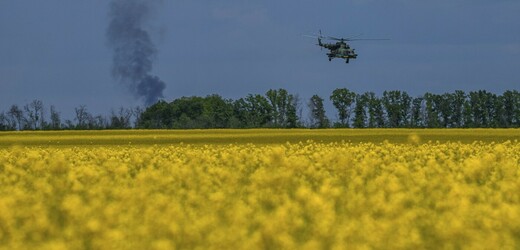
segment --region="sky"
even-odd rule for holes
[[[259,1],[229,0],[159,0],[145,25],[157,50],[153,63],[152,73],[160,78],[166,85],[163,94],[166,101],[185,96],[218,94],[226,98],[238,99],[249,94],[263,94],[270,89],[283,88],[300,97],[303,106],[312,95],[317,94],[325,99],[329,117],[335,117],[328,98],[335,88],[347,88],[358,93],[372,91],[381,96],[384,90],[404,90],[414,97],[426,93],[485,90],[500,94],[505,90],[520,89],[520,0],[448,0],[426,1],[398,0],[288,0],[284,1],[268,0]],[[0,0],[0,112],[5,111],[13,104],[24,105],[35,99],[42,100],[47,107],[53,105],[67,118],[71,119],[76,106],[85,105],[90,112],[96,114],[107,114],[113,109],[144,105],[127,88],[112,76],[112,51],[107,40],[107,29],[109,22],[109,0],[72,1],[56,0]],[[389,38],[384,41],[354,41],[349,44],[358,52],[358,58],[347,64],[338,58],[329,63],[326,54],[316,44],[316,40],[302,36],[316,34],[320,28],[325,35],[347,37],[362,34],[362,38]]]

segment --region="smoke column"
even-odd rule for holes
[[[147,106],[153,104],[163,97],[163,91],[165,88],[165,83],[156,76],[151,75],[153,64],[153,60],[157,52],[148,32],[142,25],[150,18],[151,10],[158,0],[112,0],[110,4],[109,16],[110,22],[107,31],[108,46],[113,50],[113,60],[112,73],[115,78],[123,84],[127,86],[136,97],[143,100]]]

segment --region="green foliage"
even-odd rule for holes
[[[232,126],[233,127],[242,128],[267,127],[273,118],[273,109],[268,100],[263,96],[258,94],[254,95],[250,94],[247,97],[239,99],[233,103],[234,116],[236,125]]]
[[[330,97],[330,99],[338,111],[339,127],[350,127],[350,121],[349,121],[352,110],[352,106],[355,101],[356,95],[355,93],[345,88],[341,88],[339,89],[335,89]]]
[[[520,93],[515,90],[511,91],[509,90],[504,92],[502,96],[503,110],[503,114],[504,120],[503,120],[505,127],[520,127]]]
[[[233,114],[233,104],[231,100],[227,100],[217,95],[210,95],[204,98],[195,96],[191,97],[183,97],[173,100],[170,104],[164,101],[160,101],[146,109],[141,116],[139,122],[140,127],[145,128],[175,128],[180,129],[203,128],[225,128],[230,127],[230,121]]]
[[[293,128],[299,127],[299,118],[297,115],[297,99],[294,95],[290,94],[284,89],[280,89],[276,90],[271,89],[266,92],[266,96],[271,106],[272,127]]]
[[[165,101],[161,100],[147,108],[141,115],[140,119],[138,122],[138,127],[141,128],[157,129],[158,128],[173,128],[173,111],[170,104]]]
[[[395,90],[393,91],[386,91],[383,93],[383,97],[382,101],[386,111],[387,115],[388,122],[388,126],[393,128],[402,127],[406,126],[408,123],[408,119],[411,102],[411,98],[406,92],[402,91]]]
[[[299,126],[299,118],[296,113],[297,102],[297,98],[283,89],[277,90],[270,90],[266,93],[266,97],[259,95],[249,95],[245,98],[241,98],[235,101],[229,99],[225,99],[218,95],[209,95],[205,97],[183,97],[173,100],[170,104],[164,101],[160,101],[146,109],[141,115],[138,122],[140,128],[176,128],[174,129],[236,128],[275,127],[293,128]]]
[[[412,104],[410,118],[410,127],[422,127],[423,125],[422,118],[423,120],[422,107],[424,99],[423,97],[417,97],[412,99]]]
[[[356,128],[365,128],[366,126],[366,108],[368,101],[368,99],[366,95],[357,95],[356,98],[356,102],[354,110],[354,116],[353,127]]]
[[[109,116],[95,115],[90,114],[84,104],[74,108],[74,119],[62,121],[60,113],[51,105],[49,114],[44,108],[43,101],[35,100],[23,106],[11,105],[9,109],[0,113],[0,130],[63,130],[122,129],[140,128],[153,129],[197,129],[220,128],[295,128],[302,127],[302,112],[298,95],[290,94],[286,89],[270,89],[264,94],[251,94],[236,100],[226,99],[218,95],[181,97],[168,102],[161,100],[145,109],[121,107],[116,113],[113,109]],[[439,94],[429,93],[414,98],[404,91],[384,91],[381,97],[372,92],[357,94],[345,88],[338,88],[333,91],[329,98],[336,109],[337,123],[327,119],[324,100],[316,94],[307,101],[310,121],[308,127],[317,128],[342,127],[367,128],[520,128],[520,93],[516,90],[509,90],[499,95],[482,90],[466,93],[460,90],[450,93]],[[49,115],[48,121],[45,114]]]
[[[369,118],[368,119],[368,127],[371,128],[381,128],[385,127],[384,111],[382,105],[382,101],[372,92],[368,92],[364,94],[364,95],[367,102]]]
[[[323,98],[322,98],[317,95],[313,95],[310,99],[309,104],[310,115],[311,121],[311,125],[310,123],[311,128],[327,128],[330,126],[330,122],[326,115],[326,114],[323,102]]]

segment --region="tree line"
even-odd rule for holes
[[[74,116],[73,120],[67,119],[63,120],[60,112],[52,105],[47,110],[41,100],[33,100],[33,101],[21,107],[15,104],[10,106],[9,110],[0,112],[0,131],[23,130],[74,130],[127,129],[135,127],[139,116],[143,111],[141,107],[131,108],[124,108],[122,107],[117,110],[112,110],[109,116],[99,115],[92,115],[84,104],[74,108]]]
[[[505,128],[520,127],[520,93],[515,90],[507,90],[501,96],[484,90],[472,91],[468,93],[458,90],[452,93],[437,94],[426,93],[418,97],[411,97],[407,92],[398,90],[384,91],[381,97],[376,96],[373,92],[367,92],[360,95],[346,89],[335,89],[330,98],[337,110],[339,122],[333,125],[339,127],[370,128]]]
[[[72,129],[127,129],[132,128],[155,129],[236,128],[296,128],[300,127],[319,128],[342,127],[367,128],[520,128],[520,93],[515,90],[509,90],[499,95],[483,90],[467,92],[459,90],[452,93],[437,94],[427,93],[417,97],[410,96],[407,92],[396,90],[383,92],[381,97],[372,92],[359,94],[345,88],[339,88],[334,90],[328,98],[335,108],[337,119],[332,120],[326,115],[324,99],[318,95],[314,95],[304,103],[300,98],[284,89],[272,89],[263,94],[250,94],[237,100],[227,99],[215,94],[204,97],[193,96],[177,98],[170,102],[161,100],[145,109],[139,107],[114,110],[107,116],[91,114],[84,105],[74,108],[74,119],[62,121],[60,113],[51,105],[48,116],[42,101],[36,100],[22,107],[13,104],[7,111],[0,112],[0,130],[49,130]],[[307,106],[307,117],[303,117],[303,104]]]

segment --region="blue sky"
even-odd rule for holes
[[[167,101],[183,96],[216,94],[235,99],[251,93],[264,93],[271,88],[283,88],[301,97],[304,103],[315,93],[326,99],[334,89],[344,87],[359,93],[373,91],[379,95],[385,90],[404,90],[415,96],[426,92],[443,93],[460,89],[467,91],[482,89],[498,93],[508,89],[520,89],[520,0],[449,0],[427,1],[395,0],[341,0],[320,1],[302,0],[274,1],[254,1],[164,0],[159,3],[150,20],[146,25],[158,50],[154,63],[153,74],[159,76],[167,85],[163,95]],[[108,24],[108,1],[102,0],[79,1],[47,0],[0,0],[0,110],[7,110],[12,103],[21,105],[40,98],[47,106],[54,105],[66,116],[72,116],[74,107],[85,104],[92,113],[108,113],[113,108],[142,105],[127,89],[111,77],[112,52],[107,46],[106,31]],[[360,41],[350,43],[360,56],[349,64],[339,60],[328,61],[324,51],[315,45],[316,41],[301,35],[316,33],[320,28],[326,35],[346,37],[361,34],[365,37],[391,38],[389,41]],[[328,103],[330,117],[335,117]]]

